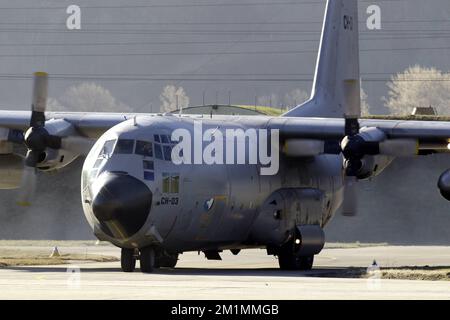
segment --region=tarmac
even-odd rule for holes
[[[120,262],[94,263],[86,263],[74,261],[72,265],[5,267],[0,268],[0,299],[166,299],[173,300],[204,299],[245,300],[249,299],[268,300],[287,299],[291,300],[306,299],[450,299],[450,274],[444,281],[401,280],[381,279],[372,273],[368,278],[352,277],[348,271],[353,269],[364,270],[372,265],[374,259],[379,267],[429,266],[446,267],[450,266],[450,247],[428,246],[378,246],[370,247],[339,249],[325,249],[316,257],[314,270],[305,272],[279,270],[277,260],[271,256],[267,256],[265,250],[244,250],[237,257],[228,252],[222,254],[223,261],[207,261],[201,253],[186,253],[181,255],[176,269],[160,269],[152,274],[143,274],[138,269],[133,273],[123,273],[120,269]],[[93,246],[91,247],[59,247],[60,253],[86,253],[119,256],[119,249],[108,246]]]

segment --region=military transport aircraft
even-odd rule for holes
[[[357,180],[373,177],[381,172],[397,157],[415,156],[449,151],[450,123],[429,121],[360,120],[360,87],[357,0],[328,0],[311,99],[280,117],[252,116],[219,116],[152,114],[76,113],[46,112],[47,74],[35,73],[32,112],[0,111],[0,189],[20,188],[19,203],[30,206],[36,182],[36,171],[54,171],[68,165],[80,155],[87,155],[82,172],[81,183],[82,206],[86,217],[96,237],[122,248],[121,264],[123,271],[132,272],[139,258],[142,272],[149,272],[159,267],[175,267],[179,254],[189,251],[203,251],[207,259],[220,259],[220,251],[230,250],[234,255],[247,248],[266,248],[268,253],[277,257],[282,270],[307,270],[312,268],[314,256],[322,250],[325,241],[323,228],[340,209],[344,215],[355,215]],[[227,130],[235,130],[238,151],[228,149],[226,165],[222,160],[225,155],[217,149],[209,154],[216,157],[216,163],[192,161],[188,149],[178,153],[179,164],[176,159],[177,140],[174,133],[179,129],[198,137],[196,130],[199,123],[205,132],[201,146],[214,139],[217,146],[228,143]],[[272,172],[262,173],[268,163],[247,161],[253,154],[241,155],[252,148],[250,129],[268,132],[266,150],[271,149],[271,158],[278,163]],[[443,196],[450,201],[450,171],[446,171],[439,180],[438,185]],[[25,156],[14,153],[14,144],[24,144],[28,150]]]

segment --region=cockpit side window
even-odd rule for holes
[[[163,134],[155,134],[154,136],[155,154],[155,158],[162,160],[168,161],[172,161],[171,156],[172,149],[173,147],[177,142],[171,140],[171,135]]]
[[[100,154],[100,156],[103,156],[110,157],[112,154],[113,153],[116,142],[116,140],[107,140],[104,145]]]
[[[114,152],[114,154],[131,154],[133,153],[134,145],[134,140],[128,139],[119,139],[116,145]]]
[[[161,135],[161,143],[166,144],[170,143],[169,138],[169,136],[167,135]]]
[[[103,158],[98,158],[100,159],[97,159],[93,167],[93,169],[95,169],[99,168],[102,164],[104,160]]]
[[[171,161],[171,155],[172,149],[170,145],[164,145],[163,148],[164,155],[164,159],[167,161]]]
[[[141,141],[137,140],[139,141],[136,141],[136,147],[135,152],[136,154],[148,157],[153,157],[153,145],[151,142]]]

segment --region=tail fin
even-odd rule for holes
[[[357,0],[328,0],[327,4],[315,74],[315,77],[310,100],[302,105],[296,107],[282,116],[299,117],[342,117],[344,114],[344,107],[347,101],[355,101],[359,109],[360,101],[359,45],[358,18],[358,9]],[[352,90],[348,90],[348,82],[353,84]],[[350,93],[353,97],[347,97]]]

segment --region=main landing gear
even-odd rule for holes
[[[140,268],[143,273],[149,273],[153,272],[157,268],[173,268],[176,266],[178,259],[178,254],[170,254],[162,250],[156,249],[153,247],[146,247],[139,249],[131,249],[123,248],[121,252],[121,267],[124,272],[134,272],[136,265],[136,260],[140,259]]]
[[[292,240],[278,248],[277,253],[280,269],[285,270],[299,270],[304,271],[312,269],[314,260],[314,255],[303,256],[299,254],[299,244],[296,243],[295,240]]]

